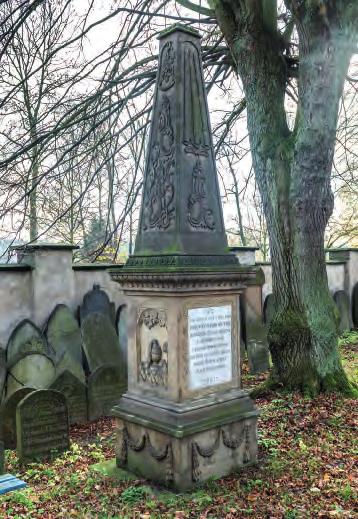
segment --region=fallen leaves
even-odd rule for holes
[[[72,449],[53,461],[20,467],[14,452],[7,452],[10,473],[15,473],[28,482],[29,486],[27,490],[0,497],[0,518],[17,518],[52,519],[73,517],[83,519],[105,518],[136,519],[238,519],[250,517],[260,519],[352,518],[358,516],[356,507],[358,478],[355,462],[357,452],[354,443],[354,434],[357,422],[357,401],[333,395],[322,395],[310,401],[297,394],[287,394],[276,392],[257,400],[262,413],[258,423],[259,439],[259,464],[232,476],[209,482],[203,487],[191,493],[179,495],[149,487],[147,482],[141,480],[128,482],[94,473],[89,467],[99,461],[114,458],[114,425],[110,418],[71,428]],[[266,375],[256,377],[248,376],[245,367],[243,380],[251,385],[262,382]],[[347,350],[346,362],[353,362],[351,352]]]

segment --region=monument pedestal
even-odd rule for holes
[[[128,334],[128,391],[113,409],[117,424],[117,440],[116,449],[118,465],[155,482],[181,490],[189,489],[213,476],[223,476],[255,461],[257,457],[256,425],[258,413],[253,402],[240,387],[240,331],[239,306],[242,287],[239,273],[233,270],[225,272],[131,273],[124,269],[110,274],[120,284],[128,298],[129,311]]]

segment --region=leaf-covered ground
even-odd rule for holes
[[[7,518],[136,518],[203,518],[230,519],[252,517],[256,519],[265,518],[358,518],[357,497],[358,484],[357,463],[357,401],[330,395],[321,396],[312,400],[304,398],[298,394],[290,395],[272,392],[264,398],[257,399],[257,403],[262,412],[259,422],[259,464],[227,478],[213,480],[195,492],[179,495],[150,486],[147,481],[119,477],[114,468],[114,464],[106,461],[113,459],[113,424],[108,418],[80,427],[73,427],[71,431],[72,446],[70,450],[51,462],[20,467],[15,452],[7,452],[8,471],[19,476],[28,483],[28,488],[0,497],[0,518]],[[350,335],[340,342],[346,369],[352,377],[357,377],[358,360],[357,356],[358,346]],[[265,377],[250,377],[244,369],[244,386],[251,387]]]

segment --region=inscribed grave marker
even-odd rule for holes
[[[189,389],[195,390],[232,381],[232,346],[231,305],[223,306],[201,308],[193,308],[188,310],[188,338],[189,360]]]
[[[30,462],[39,458],[45,457],[49,455],[54,451],[61,451],[66,450],[69,446],[69,427],[68,410],[66,401],[66,397],[57,391],[51,390],[38,390],[29,394],[18,404],[16,414],[17,444],[18,457],[22,463]]]

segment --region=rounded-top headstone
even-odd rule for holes
[[[333,298],[338,309],[340,317],[339,328],[339,332],[342,333],[345,331],[350,330],[350,305],[348,296],[344,290],[340,290],[334,293]]]
[[[1,421],[2,431],[2,435],[6,450],[7,449],[12,449],[16,448],[16,409],[19,402],[27,395],[36,390],[33,388],[27,387],[23,387],[18,389],[8,397],[5,400],[2,406],[0,415]]]
[[[55,353],[56,361],[56,371],[58,374],[66,370],[70,371],[83,382],[85,378],[83,370],[82,345],[81,331],[77,321],[69,308],[65,305],[59,303],[55,308],[49,318],[45,330],[47,340],[52,349]]]
[[[71,424],[75,423],[79,424],[87,422],[87,392],[85,384],[75,376],[74,376],[72,372],[66,370],[56,377],[49,388],[60,392],[66,396],[69,414],[69,419]]]
[[[97,313],[105,315],[109,317],[110,321],[114,324],[115,313],[115,309],[114,305],[110,301],[108,296],[104,290],[102,290],[98,284],[94,284],[92,290],[86,293],[83,299],[83,302],[79,309],[80,321],[82,323],[86,317],[93,313]]]
[[[38,354],[28,354],[23,357],[15,364],[8,368],[7,381],[7,387],[6,396],[8,396],[18,389],[24,386],[33,387],[37,389],[47,388],[55,377],[55,366],[53,360],[46,355]]]
[[[81,337],[80,328],[77,321],[68,307],[63,304],[58,304],[54,309],[47,322],[45,333],[49,344],[52,348],[56,355],[56,358],[60,358],[64,351],[68,351],[78,363],[82,364]]]
[[[263,309],[264,324],[269,325],[273,319],[275,314],[274,299],[273,294],[268,294],[265,299]]]
[[[68,411],[66,397],[57,390],[42,390],[34,391],[22,399],[17,406],[16,415],[17,447],[17,451],[20,462],[24,463],[33,461],[51,455],[55,452],[66,450],[69,446],[69,424]]]
[[[34,323],[27,319],[25,319],[18,324],[11,334],[7,346],[7,365],[10,367],[18,362],[18,360],[27,355],[36,354],[40,354],[49,355],[49,350],[45,340],[40,330]]]

